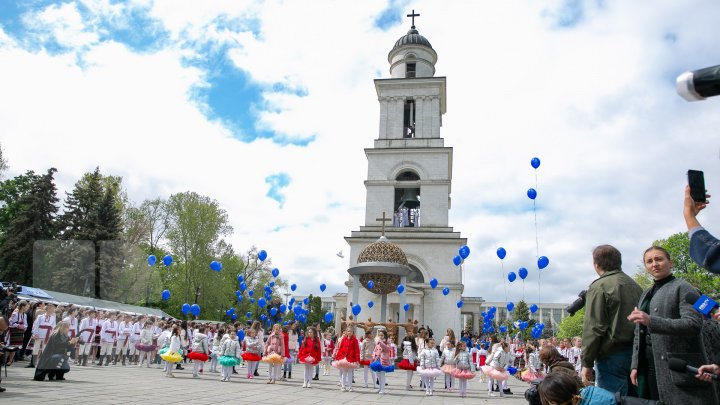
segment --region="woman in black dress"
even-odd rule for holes
[[[49,340],[45,349],[40,356],[35,373],[34,380],[42,382],[47,374],[49,380],[64,380],[64,374],[70,371],[68,352],[74,347],[78,340],[77,338],[70,339],[68,335],[69,329],[69,324],[63,321],[58,322]]]

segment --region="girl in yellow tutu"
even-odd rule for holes
[[[165,370],[166,377],[174,377],[172,372],[173,364],[180,362],[182,359],[182,355],[179,354],[181,344],[180,339],[180,326],[175,325],[172,330],[170,341],[168,349],[165,353],[161,354],[161,357],[166,363],[164,372]]]
[[[271,334],[267,338],[264,350],[264,356],[261,360],[269,364],[270,372],[269,371],[270,378],[267,384],[274,384],[279,377],[281,365],[285,362],[284,353],[285,353],[284,340],[282,333],[280,324],[276,323],[273,327]]]

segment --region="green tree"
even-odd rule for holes
[[[556,334],[558,338],[571,338],[577,336],[582,336],[584,319],[585,309],[583,308],[577,312],[572,316],[568,316],[563,319],[558,325],[558,330],[557,334]]]
[[[28,176],[33,180],[28,190],[20,196],[15,207],[18,210],[10,223],[6,239],[0,248],[0,278],[31,286],[33,282],[33,251],[35,242],[52,238],[55,233],[55,220],[58,209],[58,200],[54,180],[55,168],[50,168],[45,175],[36,178],[34,174]]]
[[[0,182],[0,246],[4,243],[8,236],[9,229],[12,222],[18,215],[22,211],[26,210],[28,201],[26,197],[30,194],[37,183],[41,180],[42,176],[32,171],[26,173],[4,181]]]
[[[0,178],[1,180],[8,167],[7,160],[5,159],[1,143],[0,145]]]
[[[681,232],[670,236],[666,239],[653,242],[653,246],[660,246],[666,249],[670,254],[673,264],[673,268],[675,277],[684,279],[704,293],[713,295],[717,297],[720,290],[720,277],[715,276],[696,264],[689,255],[689,247],[690,241],[687,232]]]

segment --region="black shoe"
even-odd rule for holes
[[[259,374],[257,370],[256,370],[253,375],[257,377],[258,375],[259,377]]]
[[[507,389],[503,389],[503,393],[507,395],[513,395],[512,391],[508,388]]]
[[[31,362],[29,365],[25,366],[25,368],[35,368],[35,365]]]
[[[178,363],[176,366],[176,370],[184,370],[184,368]]]
[[[232,374],[238,374],[238,372],[234,370],[233,369]]]
[[[311,379],[314,380],[319,380],[319,376],[317,375],[316,375]]]
[[[0,392],[4,392],[7,390],[4,388],[0,387]]]
[[[499,392],[499,388],[497,384],[494,384],[492,390],[494,392]]]

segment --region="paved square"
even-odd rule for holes
[[[199,379],[192,378],[191,365],[185,366],[185,370],[174,370],[175,378],[166,378],[161,369],[132,366],[86,367],[72,366],[70,373],[66,374],[67,381],[32,381],[34,369],[23,368],[29,363],[19,362],[8,368],[8,377],[3,376],[2,386],[8,390],[0,395],[0,402],[9,404],[66,403],[124,404],[129,403],[156,404],[181,403],[288,404],[298,405],[319,404],[366,404],[370,403],[387,404],[393,403],[416,404],[470,404],[485,403],[514,405],[527,403],[523,396],[528,384],[513,378],[508,383],[515,395],[503,397],[489,397],[486,391],[486,384],[474,379],[468,383],[468,398],[460,398],[457,392],[448,393],[443,389],[444,381],[437,378],[435,396],[426,397],[423,390],[405,391],[405,371],[389,373],[386,394],[380,397],[372,388],[362,388],[362,384],[354,384],[354,392],[341,392],[337,385],[338,375],[337,370],[332,370],[330,376],[320,376],[320,381],[313,381],[311,389],[302,389],[303,365],[294,367],[293,379],[270,385],[266,384],[267,367],[262,363],[259,371],[261,376],[251,380],[238,376],[247,374],[242,367],[229,383],[221,383],[219,374],[205,373]],[[356,373],[356,381],[362,381],[363,377],[361,371]],[[418,384],[420,377],[416,374],[413,378],[413,384]]]

